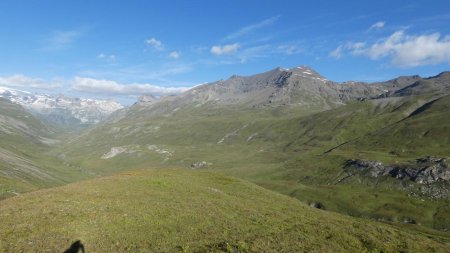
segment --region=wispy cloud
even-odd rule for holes
[[[274,45],[269,43],[251,46],[243,47],[242,48],[240,44],[237,43],[228,45],[220,46],[215,46],[211,48],[211,53],[215,55],[227,55],[227,57],[223,57],[217,58],[213,61],[205,61],[203,62],[209,65],[225,65],[241,63],[245,63],[253,59],[258,59],[270,57],[286,56],[290,56],[298,54],[304,53],[303,48],[296,44],[288,44]]]
[[[179,59],[181,57],[181,53],[177,51],[173,51],[169,53],[169,58],[175,59]]]
[[[272,17],[271,17],[260,22],[243,27],[237,31],[227,36],[226,37],[227,40],[233,40],[243,36],[251,33],[262,28],[269,26],[275,23],[280,17],[280,15]]]
[[[438,33],[417,35],[408,35],[402,30],[394,33],[388,37],[371,44],[370,43],[362,42],[354,43],[350,42],[340,46],[329,54],[332,56],[337,56],[341,57],[344,53],[345,50],[353,55],[370,57],[368,58],[375,60],[386,58],[390,59],[392,65],[405,68],[443,63],[450,63],[450,35],[443,37]]]
[[[385,22],[384,21],[381,21],[377,22],[371,26],[370,25],[369,30],[374,30],[375,28],[375,30],[383,28],[385,26]]]
[[[97,57],[98,59],[107,61],[108,62],[112,62],[116,60],[116,56],[113,54],[108,54],[100,53]]]
[[[346,51],[350,51],[353,55],[357,55],[361,53],[362,50],[364,50],[365,44],[366,43],[360,42],[355,42],[357,43],[352,42],[348,42],[343,45],[338,46],[336,49],[329,53],[329,56],[338,59],[342,57],[345,53]]]
[[[224,45],[222,46],[218,45],[212,46],[210,52],[214,55],[224,55],[236,53],[240,47],[239,43],[235,43],[233,44]]]
[[[428,22],[436,22],[436,21],[440,22],[450,20],[450,14],[445,14],[441,15],[435,15],[419,18],[415,21],[419,23]]]
[[[273,51],[271,45],[265,44],[267,45],[260,45],[252,47],[246,48],[237,56],[240,62],[240,63],[244,63],[252,59],[259,58],[263,58],[268,57],[272,52],[270,51]]]
[[[78,72],[77,76],[86,76],[98,79],[109,79],[116,80],[120,82],[155,82],[159,84],[171,84],[175,83],[173,80],[174,76],[190,72],[193,70],[193,63],[182,63],[172,61],[166,64],[152,66],[144,64],[132,65],[124,67],[117,67],[105,69],[89,69]],[[184,82],[176,82],[177,84],[184,85]]]
[[[179,94],[191,88],[189,87],[166,87],[149,84],[135,83],[125,84],[119,83],[115,81],[82,77],[75,77],[71,83],[71,88],[77,91],[94,94],[111,95],[135,95],[150,94],[159,96],[164,95],[170,95]]]
[[[71,30],[69,31],[55,31],[49,35],[45,41],[45,46],[41,49],[48,51],[60,50],[68,48],[80,37],[84,34],[83,33],[82,31],[75,30]]]
[[[48,81],[40,78],[36,78],[30,77],[20,74],[4,77],[0,77],[0,86],[14,87],[25,88],[31,88],[49,90],[61,87],[61,83],[57,80]]]
[[[150,46],[154,49],[158,51],[160,51],[164,50],[164,46],[162,42],[160,40],[156,40],[158,39],[152,37],[152,38],[146,40],[145,43]]]
[[[329,53],[329,56],[334,58],[339,59],[343,56],[344,47],[345,46],[341,45],[339,46],[335,49]]]
[[[303,50],[297,46],[293,45],[281,45],[276,48],[280,51],[278,52],[280,52],[287,55],[291,55],[298,54],[303,52]]]

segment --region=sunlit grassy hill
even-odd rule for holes
[[[406,232],[391,226],[360,219],[356,219],[316,209],[303,204],[292,198],[272,192],[242,180],[218,174],[185,169],[169,170],[138,170],[50,189],[37,191],[1,201],[0,210],[0,252],[62,252],[77,240],[81,240],[87,252],[310,252],[448,252],[450,241],[437,233],[431,234],[427,231],[417,232]]]

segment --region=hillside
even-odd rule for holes
[[[440,158],[449,157],[447,151],[450,147],[446,133],[448,123],[445,88],[440,88],[446,81],[444,74],[424,79],[416,76],[399,78],[380,83],[370,84],[354,82],[338,83],[314,79],[311,83],[311,77],[322,78],[320,74],[308,68],[289,70],[279,68],[262,74],[249,77],[233,77],[226,81],[202,86],[177,96],[157,100],[149,98],[115,114],[111,118],[67,142],[56,153],[64,156],[68,162],[102,175],[137,168],[155,167],[164,168],[173,166],[218,171],[246,179],[265,187],[297,198],[307,203],[320,202],[326,209],[360,217],[399,222],[413,221],[422,225],[439,229],[450,229],[450,220],[444,215],[449,201],[448,182],[441,183],[435,180],[430,186],[404,180],[398,180],[387,177],[371,178],[358,173],[349,177],[346,165],[349,160],[359,159],[390,164],[401,163],[407,166],[415,160],[429,156]],[[278,94],[291,85],[300,90],[311,85],[317,88],[318,95],[324,88],[329,99],[333,98],[336,103],[328,109],[298,97],[290,103],[268,103],[264,96],[252,96],[260,92],[270,90]],[[426,81],[428,88],[420,95],[397,95],[395,91],[403,90]],[[291,82],[291,76],[308,71],[296,82]],[[292,97],[290,92],[276,97],[284,101]],[[280,76],[289,76],[280,87],[276,83]],[[299,102],[310,103],[311,107],[298,106]],[[433,87],[442,92],[427,92]]]
[[[58,143],[58,140],[54,138],[54,133],[50,128],[21,107],[20,105],[14,104],[0,97],[0,172],[0,199],[16,195],[22,192],[34,190],[44,187],[59,185],[88,177],[88,174],[77,169],[68,167],[53,156],[48,154],[51,147]]]
[[[87,252],[122,252],[126,251],[141,252],[147,251],[168,252],[447,252],[450,242],[446,235],[426,230],[415,232],[365,220],[351,218],[337,214],[316,209],[300,203],[296,200],[267,190],[242,180],[217,174],[190,170],[138,170],[46,190],[42,190],[1,201],[0,210],[0,252],[62,252],[79,239]]]

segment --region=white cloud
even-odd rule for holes
[[[135,83],[127,84],[122,84],[115,81],[89,78],[81,77],[75,77],[71,83],[71,86],[74,90],[89,93],[97,94],[120,95],[139,95],[143,94],[164,95],[168,95],[179,94],[191,88],[188,87],[165,87],[148,84]]]
[[[49,90],[61,87],[61,86],[60,82],[55,79],[56,80],[51,81],[47,81],[43,79],[37,78],[28,77],[23,75],[17,74],[18,75],[14,75],[7,77],[0,77],[0,86],[16,87],[27,88],[33,88]]]
[[[173,51],[169,53],[169,57],[173,59],[177,59],[180,58],[181,54],[182,53],[175,51]]]
[[[377,60],[385,58],[390,59],[391,63],[395,66],[407,68],[408,67],[414,67],[424,65],[429,65],[443,63],[450,63],[450,35],[443,37],[438,33],[419,35],[408,35],[403,31],[397,31],[388,37],[380,40],[368,46],[365,45],[369,43],[360,42],[356,43],[348,43],[342,46],[340,52],[336,50],[330,53],[331,56],[342,55],[344,49],[354,55],[366,56],[373,60]]]
[[[346,48],[351,50],[351,51],[353,55],[360,55],[364,53],[365,49],[365,47],[366,43],[362,42],[358,42],[352,43],[351,42],[346,44]]]
[[[153,47],[155,50],[160,51],[164,50],[164,46],[161,41],[158,40],[154,38],[150,38],[145,41],[146,43],[147,44]]]
[[[243,36],[261,28],[272,25],[274,23],[278,20],[280,16],[279,15],[264,20],[260,22],[250,25],[249,25],[238,30],[238,31],[227,36],[226,39],[230,40],[235,39],[239,37]]]
[[[233,43],[235,44],[231,44],[220,46],[221,45],[216,45],[211,48],[210,52],[215,55],[219,55],[232,54],[237,52],[237,51],[240,47],[239,43]]]
[[[100,53],[97,57],[101,60],[111,61],[109,62],[115,61],[116,57],[114,54],[109,54],[109,55],[102,53]]]
[[[384,21],[381,21],[377,22],[370,27],[369,30],[378,29],[380,29],[384,27],[385,26],[385,22]]]

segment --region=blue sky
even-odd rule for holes
[[[300,65],[308,65],[329,79],[335,81],[358,80],[371,82],[390,79],[402,75],[418,74],[422,76],[431,76],[450,69],[450,1],[444,1],[229,1],[131,1],[19,1],[0,1],[0,86],[7,86],[50,93],[64,93],[74,96],[101,98],[115,98],[124,103],[132,103],[140,93],[153,93],[157,95],[176,93],[198,84],[227,78],[233,74],[249,75],[269,70],[279,66],[288,68]]]

